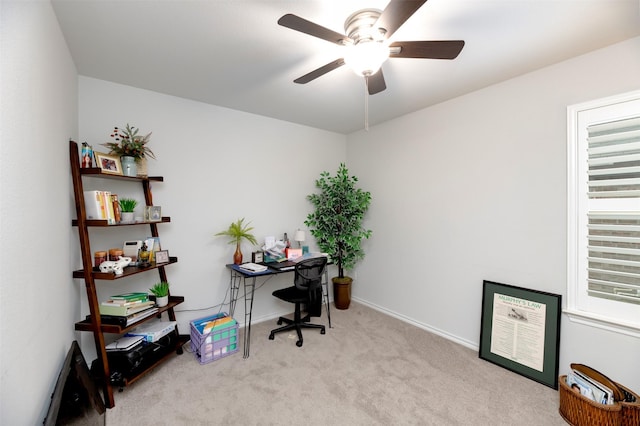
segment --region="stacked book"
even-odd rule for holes
[[[107,220],[108,224],[115,224],[120,221],[120,211],[118,203],[118,196],[108,191],[92,190],[90,191],[84,191],[85,209],[87,219],[96,220]]]
[[[148,294],[139,292],[128,293],[111,296],[109,300],[101,303],[99,309],[102,323],[107,324],[113,324],[123,326],[128,326],[156,313],[159,309],[155,306],[155,302],[148,299]]]

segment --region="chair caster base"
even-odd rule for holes
[[[269,340],[274,340],[275,336],[274,333],[270,333],[269,338]]]
[[[298,340],[296,343],[296,346],[301,347],[302,347],[303,343],[303,341],[302,340]]]
[[[324,328],[323,329],[322,328],[320,332],[322,335],[326,334],[326,332]]]

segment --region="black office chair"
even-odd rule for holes
[[[325,334],[325,326],[320,324],[313,324],[309,322],[311,316],[321,316],[323,296],[322,287],[322,276],[327,263],[327,257],[319,257],[301,261],[295,265],[295,269],[294,286],[274,291],[272,295],[280,299],[295,304],[294,320],[282,317],[279,318],[277,324],[287,324],[270,332],[269,339],[273,340],[276,333],[295,329],[298,336],[297,346],[301,347],[303,343],[302,328],[313,328],[320,329],[320,334]],[[302,305],[306,305],[307,315],[303,318],[301,315]]]

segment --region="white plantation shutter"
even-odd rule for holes
[[[587,126],[588,136],[589,198],[611,198],[640,197],[640,116],[623,120]]]
[[[571,319],[640,337],[640,91],[568,107],[568,251],[567,312]]]
[[[589,199],[588,226],[588,294],[594,297],[599,297],[631,303],[640,303],[640,211],[633,211],[640,208],[640,116],[587,126],[588,138],[588,195]]]

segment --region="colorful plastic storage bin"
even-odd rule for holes
[[[239,327],[237,321],[229,316],[225,313],[220,313],[215,315],[198,319],[190,322],[191,349],[195,356],[201,364],[205,364],[235,353],[239,350],[238,343],[238,331]]]

